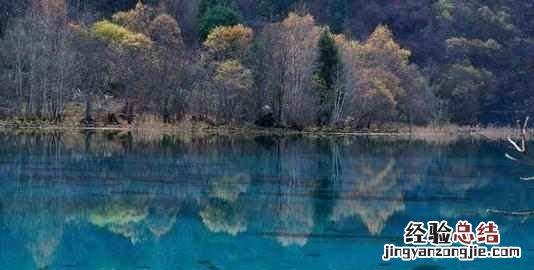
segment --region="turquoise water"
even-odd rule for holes
[[[520,176],[534,176],[534,168],[505,159],[504,152],[510,150],[504,141],[464,140],[423,140],[380,137],[333,137],[329,138],[255,136],[198,136],[194,137],[106,132],[32,132],[0,132],[0,269],[204,269],[208,270],[273,269],[334,269],[345,270],[368,269],[407,269],[422,270],[447,269],[534,269],[534,223],[532,217],[510,213],[534,208],[534,183],[521,181]],[[447,220],[452,225],[462,218],[474,224],[492,219],[499,225],[502,246],[521,246],[522,259],[481,259],[466,263],[451,259],[423,259],[410,262],[395,260],[382,262],[383,244],[402,244],[403,229],[409,221]]]

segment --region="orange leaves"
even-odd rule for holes
[[[403,49],[394,41],[392,32],[385,26],[381,25],[380,24],[370,36],[361,49],[367,54],[370,55],[375,64],[382,65],[382,64],[404,66],[408,64],[409,58],[411,56],[411,52],[409,50]]]
[[[378,26],[365,42],[347,40],[342,35],[335,38],[343,57],[345,74],[344,86],[351,96],[354,115],[356,119],[366,118],[377,121],[386,121],[399,112],[401,100],[407,93],[407,87],[414,87],[407,78],[411,76],[413,72],[409,65],[410,51],[402,48],[395,41],[392,33],[386,26]]]
[[[315,21],[313,17],[311,15],[307,14],[303,16],[300,16],[295,13],[291,12],[286,19],[282,20],[281,26],[287,29],[296,28],[302,29],[315,27]]]
[[[316,26],[314,18],[310,15],[305,15],[301,16],[295,13],[290,13],[287,18],[282,21],[280,25],[283,33],[282,37],[286,42],[285,47],[293,47],[297,44],[304,49],[309,49],[314,50],[317,45],[319,39],[320,33],[320,28]]]
[[[397,101],[398,97],[403,91],[400,85],[400,79],[396,76],[390,72],[380,69],[364,69],[360,74],[360,81],[361,79],[360,87],[365,88],[363,93],[366,98],[377,98],[381,99],[381,102],[376,102],[387,106],[391,109],[397,105]]]
[[[241,58],[248,49],[252,40],[253,34],[253,30],[240,24],[233,26],[218,26],[209,34],[204,44],[211,56],[217,59],[234,58]]]

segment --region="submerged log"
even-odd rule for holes
[[[508,216],[527,217],[529,217],[534,216],[534,210],[522,210],[512,211],[493,209],[487,209],[486,211],[489,213],[500,214]]]

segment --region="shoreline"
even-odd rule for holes
[[[56,125],[22,126],[5,123],[0,123],[0,131],[34,130],[49,131],[109,131],[150,133],[154,132],[159,133],[175,133],[221,135],[274,135],[283,136],[296,135],[319,136],[358,136],[389,137],[442,138],[452,137],[483,138],[493,140],[497,140],[506,139],[510,137],[514,138],[519,136],[520,129],[508,127],[480,127],[458,126],[453,125],[435,126],[414,127],[410,130],[409,127],[401,126],[394,129],[390,128],[367,130],[355,130],[328,128],[306,128],[302,130],[298,130],[286,128],[264,128],[253,126],[243,127],[221,126],[207,126],[197,123],[190,124],[185,126],[181,124],[150,126],[145,125],[133,126],[113,126],[91,127],[64,125]]]

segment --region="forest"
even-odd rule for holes
[[[363,129],[391,124],[410,125],[451,124],[471,126],[510,125],[534,112],[534,2],[527,0],[374,0],[114,0],[0,0],[0,120],[37,121],[60,124],[69,119],[85,126],[134,125],[149,116],[162,122],[172,124],[188,119],[216,126],[221,125],[276,127],[302,129],[308,127],[327,127]]]

